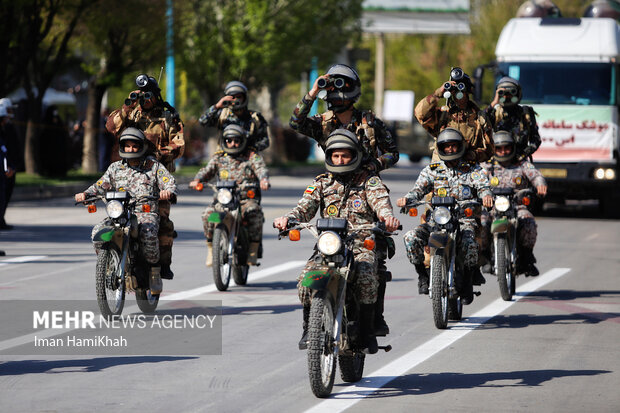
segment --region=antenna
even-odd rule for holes
[[[160,83],[162,74],[164,69],[164,66],[162,66],[160,72],[158,80],[158,84]]]

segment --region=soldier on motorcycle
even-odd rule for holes
[[[522,89],[520,84],[517,80],[507,76],[503,76],[498,82],[494,99],[486,109],[494,131],[505,130],[513,133],[515,140],[515,155],[517,160],[526,159],[531,159],[532,154],[540,147],[541,141],[536,120],[536,115],[532,107],[519,104],[522,97]]]
[[[154,149],[154,156],[160,162],[171,172],[175,171],[175,161],[183,154],[185,143],[184,138],[183,125],[175,109],[163,100],[159,86],[155,78],[142,74],[136,77],[136,83],[139,89],[131,92],[122,107],[112,112],[106,123],[106,129],[116,137],[127,127],[134,127],[140,129]],[[170,267],[172,260],[172,246],[175,235],[173,222],[169,219],[171,203],[166,200],[161,200],[159,206],[160,223],[159,230],[160,259],[163,279],[172,279],[174,275]]]
[[[263,258],[259,248],[262,241],[262,229],[264,217],[260,204],[260,191],[255,189],[256,195],[253,199],[247,196],[247,188],[261,187],[260,190],[267,190],[270,186],[267,167],[262,157],[251,148],[247,148],[248,140],[248,133],[242,126],[231,124],[224,129],[220,140],[221,150],[214,154],[207,165],[198,171],[194,178],[190,183],[190,188],[195,188],[201,182],[207,182],[217,175],[220,180],[235,180],[241,191],[241,208],[244,222],[247,222],[248,232],[250,236],[250,242],[248,254],[248,265],[257,265],[257,258]],[[207,242],[207,256],[205,264],[208,268],[213,265],[213,248],[212,244],[214,228],[214,224],[208,221],[208,217],[214,212],[214,206],[210,205],[205,210],[202,216],[204,230]]]
[[[137,128],[129,127],[122,131],[119,140],[119,153],[121,160],[111,164],[101,178],[83,192],[75,194],[75,202],[83,202],[88,196],[103,195],[109,191],[127,191],[132,198],[151,197],[169,201],[176,196],[176,187],[174,178],[166,168],[152,156],[148,154],[148,145],[144,134]],[[139,233],[140,243],[145,260],[151,265],[150,288],[152,294],[160,294],[162,287],[160,260],[160,249],[158,236],[159,222],[158,208],[160,204],[155,200],[145,200],[138,203],[135,211],[139,225]],[[93,240],[100,229],[106,226],[107,218],[94,227],[92,233]],[[102,242],[93,242],[95,249],[99,254]],[[143,212],[142,205],[150,206],[150,212]]]
[[[337,64],[330,67],[326,74],[318,77],[314,83],[312,89],[303,97],[294,110],[289,123],[292,129],[315,140],[325,152],[326,142],[331,133],[338,128],[344,128],[354,133],[358,138],[361,146],[363,159],[363,168],[378,173],[393,166],[399,159],[399,152],[396,142],[381,120],[370,111],[361,111],[353,106],[361,95],[361,81],[356,71],[352,68],[343,64]],[[387,278],[391,277],[386,266],[386,257],[394,254],[394,243],[391,238],[377,237],[377,247],[379,263],[380,284],[379,297],[377,301],[376,321],[377,329],[381,331],[381,335],[389,334],[389,328],[383,317],[383,304]],[[310,117],[308,115],[315,100],[320,93],[325,93],[324,97],[328,108],[327,112]]]
[[[248,140],[247,147],[253,151],[257,152],[261,152],[269,147],[268,125],[261,113],[247,108],[248,102],[248,89],[241,81],[231,81],[225,86],[224,95],[217,103],[208,108],[206,112],[200,117],[199,122],[204,126],[214,126],[223,131],[227,126],[232,124],[242,126],[248,133]]]
[[[516,191],[534,186],[539,196],[544,197],[547,191],[547,185],[545,179],[532,163],[524,159],[519,160],[513,133],[505,131],[500,131],[494,133],[495,155],[492,160],[481,165],[487,172],[491,187],[512,188]],[[517,205],[517,211],[519,224],[517,232],[518,258],[516,269],[517,274],[525,273],[526,276],[537,276],[539,272],[535,265],[536,260],[533,254],[533,250],[537,236],[537,226],[533,215],[525,205]],[[491,273],[490,259],[491,255],[489,250],[491,241],[490,227],[492,220],[489,212],[483,212],[481,220],[482,224],[482,230],[481,234],[483,250],[482,254],[485,260],[483,272]]]
[[[384,221],[388,232],[395,231],[400,224],[394,216],[388,192],[380,177],[368,170],[362,168],[363,153],[355,133],[345,129],[335,129],[325,143],[325,162],[328,173],[317,176],[312,184],[308,186],[297,206],[287,214],[274,220],[274,226],[281,230],[285,230],[290,219],[308,223],[318,211],[322,217],[339,217],[348,219],[351,231],[358,225]],[[375,334],[375,304],[377,300],[379,284],[377,269],[377,258],[375,252],[362,247],[364,233],[370,231],[363,231],[360,235],[361,239],[356,240],[353,249],[356,273],[354,277],[356,285],[355,291],[360,303],[361,336],[370,354],[374,354],[379,350]],[[311,298],[309,288],[302,286],[301,282],[312,264],[311,260],[298,278],[299,297],[303,307],[303,334],[299,344],[300,348],[305,348],[307,337]]]
[[[451,196],[460,201],[482,198],[483,205],[490,208],[493,204],[492,194],[489,188],[489,183],[485,173],[478,164],[463,159],[466,149],[465,141],[462,134],[456,129],[448,128],[440,132],[437,138],[437,150],[440,161],[432,163],[422,170],[413,188],[404,197],[397,200],[397,206],[404,207],[409,202],[422,200],[427,193],[431,192],[436,196]],[[409,260],[414,265],[419,276],[418,286],[420,294],[428,294],[429,280],[429,275],[424,263],[424,249],[427,245],[430,232],[429,223],[424,222],[404,235],[404,241]],[[476,233],[479,222],[479,217],[460,218],[461,234],[458,253],[463,260],[466,273],[466,278],[475,276],[477,268],[479,247],[476,238]],[[473,290],[470,284],[461,295],[463,304],[469,304],[473,299]],[[473,278],[473,283],[477,285],[477,280]]]

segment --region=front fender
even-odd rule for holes
[[[444,232],[434,232],[430,234],[429,239],[428,245],[432,248],[445,248],[448,244],[450,238],[448,233]]]
[[[510,223],[508,219],[504,217],[498,219],[496,219],[492,222],[491,229],[491,233],[504,233],[508,230]]]

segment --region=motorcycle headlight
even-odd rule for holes
[[[317,244],[319,251],[325,255],[333,255],[340,251],[342,244],[340,237],[336,233],[329,231],[324,232],[319,236]]]
[[[110,200],[106,205],[106,211],[109,217],[115,219],[119,217],[123,214],[123,206],[121,202],[117,200]]]
[[[500,212],[504,212],[508,210],[510,206],[510,202],[508,198],[503,196],[497,196],[494,203],[495,208]]]
[[[233,196],[231,191],[227,189],[221,189],[218,191],[217,198],[218,202],[225,205],[230,203],[232,200]]]
[[[451,217],[451,214],[448,208],[444,207],[438,207],[434,209],[432,216],[433,216],[433,220],[438,224],[443,225],[449,222]]]

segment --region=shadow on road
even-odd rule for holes
[[[364,378],[354,385],[360,389],[349,392],[338,392],[339,398],[363,396],[367,398],[379,398],[406,395],[417,395],[439,393],[447,390],[462,389],[471,389],[481,387],[503,388],[518,387],[534,387],[539,386],[543,383],[557,378],[581,376],[592,376],[610,373],[612,371],[602,370],[531,370],[504,372],[482,373],[465,373],[447,372],[432,374],[411,374],[396,378],[387,385],[370,395],[365,395],[366,387],[374,387],[379,382],[384,381],[384,377]],[[344,383],[334,387],[346,387],[350,384]]]
[[[0,364],[0,376],[7,376],[44,373],[51,374],[85,372],[101,371],[108,368],[125,365],[138,365],[146,363],[157,363],[196,359],[199,357],[155,356],[134,356],[132,357],[105,357],[85,359],[57,360],[33,360],[11,361]]]

